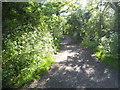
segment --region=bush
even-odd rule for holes
[[[105,37],[105,36],[101,38],[101,42],[99,46],[97,48],[98,51],[95,53],[97,57],[103,61],[105,63],[109,65],[114,68],[119,69],[118,64],[118,34],[116,33],[111,33],[109,38]]]
[[[31,80],[32,80],[40,75],[46,70],[50,67],[49,66],[53,63],[53,54],[55,53],[55,49],[53,49],[54,45],[53,41],[53,37],[51,36],[50,32],[46,30],[43,28],[37,28],[30,25],[23,25],[25,26],[20,26],[14,31],[17,31],[12,33],[14,34],[9,34],[5,39],[4,37],[3,44],[3,80],[3,87],[18,87],[23,84]]]

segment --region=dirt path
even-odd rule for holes
[[[63,45],[60,50],[60,52],[57,56],[59,57],[55,60],[56,63],[51,66],[50,70],[45,73],[44,74],[40,79],[33,82],[29,85],[29,88],[113,88],[118,87],[118,72],[106,65],[99,61],[89,50],[79,45],[75,44],[70,44],[72,45]]]

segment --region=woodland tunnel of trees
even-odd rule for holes
[[[82,5],[82,0],[78,2],[74,0],[73,1],[75,2],[62,2],[52,1],[48,2],[42,1],[38,3],[39,2],[2,2],[2,34],[3,38],[2,45],[2,68],[3,80],[2,78],[3,87],[19,87],[27,82],[31,81],[37,78],[45,72],[54,63],[52,59],[55,59],[54,55],[58,52],[61,45],[60,46],[60,41],[64,39],[64,35],[70,35],[78,44],[88,48],[92,49],[94,53],[103,63],[107,64],[113,68],[118,69],[118,55],[119,57],[118,51],[120,51],[119,47],[118,46],[119,41],[118,40],[119,36],[120,20],[120,3],[118,2],[103,2],[98,0],[94,1],[88,0],[85,5],[83,3]]]

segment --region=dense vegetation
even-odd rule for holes
[[[119,7],[118,3],[107,3],[97,2],[99,3],[93,2],[89,2],[85,9],[83,10],[80,9],[82,8],[79,8],[72,14],[68,17],[68,24],[70,25],[69,30],[72,30],[69,33],[82,45],[88,47],[92,49],[97,57],[104,62],[115,68],[118,68],[118,32],[119,24],[118,20],[119,18],[118,16],[120,12],[120,5]]]
[[[3,3],[2,11],[3,25],[3,46],[2,50],[3,54],[2,60],[3,78],[3,87],[20,87],[20,86],[37,78],[41,75],[42,75],[44,71],[48,70],[52,63],[55,63],[51,60],[55,59],[54,54],[56,54],[60,47],[60,46],[59,42],[63,39],[65,34],[71,35],[75,41],[81,45],[82,45],[91,49],[92,49],[96,56],[105,63],[110,65],[112,67],[118,69],[118,48],[119,50],[118,43],[118,35],[119,37],[118,30],[120,22],[119,18],[120,10],[120,4],[117,2],[111,3],[113,2],[108,2],[104,3],[100,2],[90,2],[89,0],[86,7],[82,8],[81,5],[77,5],[76,3],[68,2],[43,2],[39,3],[35,2],[14,2],[16,3],[9,2]],[[70,13],[69,15],[65,15],[65,13]]]

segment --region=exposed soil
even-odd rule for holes
[[[55,60],[54,60],[56,63],[52,65],[50,69],[45,73],[41,77],[40,79],[33,82],[29,85],[29,88],[117,88],[118,86],[118,72],[107,65],[99,61],[90,50],[74,43],[72,44],[67,43],[67,44],[62,45],[58,55],[56,56],[59,57]]]

